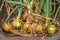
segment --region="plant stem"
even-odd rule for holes
[[[5,0],[4,0],[2,4],[1,3],[0,11],[0,13],[4,5]]]
[[[44,0],[40,0],[39,2],[39,6],[40,10],[39,8],[39,13],[41,13],[42,8],[43,10]]]
[[[18,13],[17,18],[19,19],[21,16],[22,10],[22,6],[19,10],[18,8]],[[21,9],[21,10],[20,11],[20,9]]]
[[[18,16],[17,17],[18,20],[21,17],[21,14],[22,14],[22,5],[20,7],[18,7]],[[22,3],[22,1],[20,0],[19,2]],[[17,5],[18,6],[18,5]]]
[[[15,6],[17,7],[15,8],[9,13],[8,14],[7,18],[6,18],[5,22],[8,21],[8,20],[12,14],[20,5],[19,6]]]
[[[55,19],[56,19],[58,12],[60,8],[60,4],[56,12],[54,20]]]
[[[46,8],[47,12],[46,10],[46,27],[49,23],[49,19],[48,19],[50,16],[50,0],[45,0],[47,1]]]
[[[11,1],[6,1],[7,3],[18,4],[26,6],[25,4],[19,2]]]

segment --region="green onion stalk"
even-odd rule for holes
[[[10,13],[9,12],[7,17],[5,21],[6,23],[10,17],[17,8],[23,5],[26,6],[26,5],[21,2],[18,1],[17,3],[17,0],[13,1],[7,0],[4,2],[11,4],[16,4],[16,6]]]
[[[40,14],[43,8],[44,4],[44,0],[39,0],[39,14]]]
[[[17,17],[13,20],[12,25],[13,26],[16,28],[19,28],[21,26],[20,17],[21,19],[22,8],[22,4],[23,6],[22,1],[18,0],[18,3],[17,0],[15,1],[5,1],[8,3],[16,4],[16,6],[8,15],[5,21],[5,23],[9,21],[8,20],[15,10],[18,9],[18,13]]]
[[[50,0],[45,0],[44,9],[46,20],[46,24],[45,22],[46,26],[49,24],[50,20],[47,18],[50,18]]]
[[[15,28],[20,28],[21,25],[21,20],[20,20],[21,19],[21,13],[22,13],[22,5],[20,7],[18,7],[18,14],[17,17],[13,20],[12,24]],[[19,1],[22,2],[22,1]],[[18,5],[17,6],[18,6]]]
[[[47,7],[46,18],[46,26],[49,24],[50,20],[48,19],[50,16],[50,0],[47,0]]]
[[[16,6],[9,14],[8,12],[8,15],[2,26],[3,30],[7,32],[11,32],[10,31],[12,27],[13,26],[9,23],[7,22],[10,20],[8,20],[14,11],[18,8],[23,9],[22,8],[20,5]],[[13,22],[14,24],[13,25],[16,29],[19,25],[20,27],[21,22],[20,24],[20,19],[18,22],[18,17],[19,19],[21,15],[21,11],[19,12],[18,13],[17,19],[14,19]],[[15,22],[15,20],[16,20],[16,21]],[[20,8],[20,7],[21,7],[21,8]]]
[[[13,20],[12,25],[17,28],[19,28],[21,25],[21,21],[20,20],[22,11],[22,7],[20,6],[18,9],[18,16]]]
[[[60,4],[56,12],[54,19],[56,19],[58,13],[60,9]]]
[[[57,27],[53,24],[49,24],[50,22],[51,21],[47,18],[50,18],[50,9],[51,11],[50,6],[51,8],[50,4],[50,0],[46,0],[46,25],[48,33],[49,34],[53,34],[57,31]]]
[[[9,13],[8,14],[8,15],[5,21],[5,24],[7,22],[10,17],[13,13],[19,6],[17,6]]]

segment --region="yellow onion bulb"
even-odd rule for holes
[[[49,25],[47,29],[49,35],[50,34],[54,34],[57,30],[56,26],[54,25]]]
[[[38,33],[43,33],[44,30],[44,26],[43,26],[39,24],[38,24],[35,29]]]
[[[14,21],[13,19],[12,26],[15,28],[20,28],[21,24],[20,20],[19,19],[15,19]]]
[[[4,23],[3,26],[3,30],[9,32],[11,29],[11,25],[7,23]]]
[[[25,22],[23,25],[23,28],[24,30],[28,28],[29,27],[29,23]]]

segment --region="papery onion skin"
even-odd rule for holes
[[[23,25],[23,29],[25,30],[29,27],[29,23],[25,22]]]
[[[6,23],[4,23],[3,26],[3,30],[9,32],[10,31],[12,26],[10,24]]]
[[[23,13],[22,16],[22,20],[25,21],[26,21],[27,17],[27,15]]]
[[[42,25],[38,24],[35,29],[38,33],[43,33],[44,29],[44,27]]]

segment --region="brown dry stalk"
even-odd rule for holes
[[[5,1],[6,0],[3,0],[3,1],[0,8],[0,13],[4,5]]]

